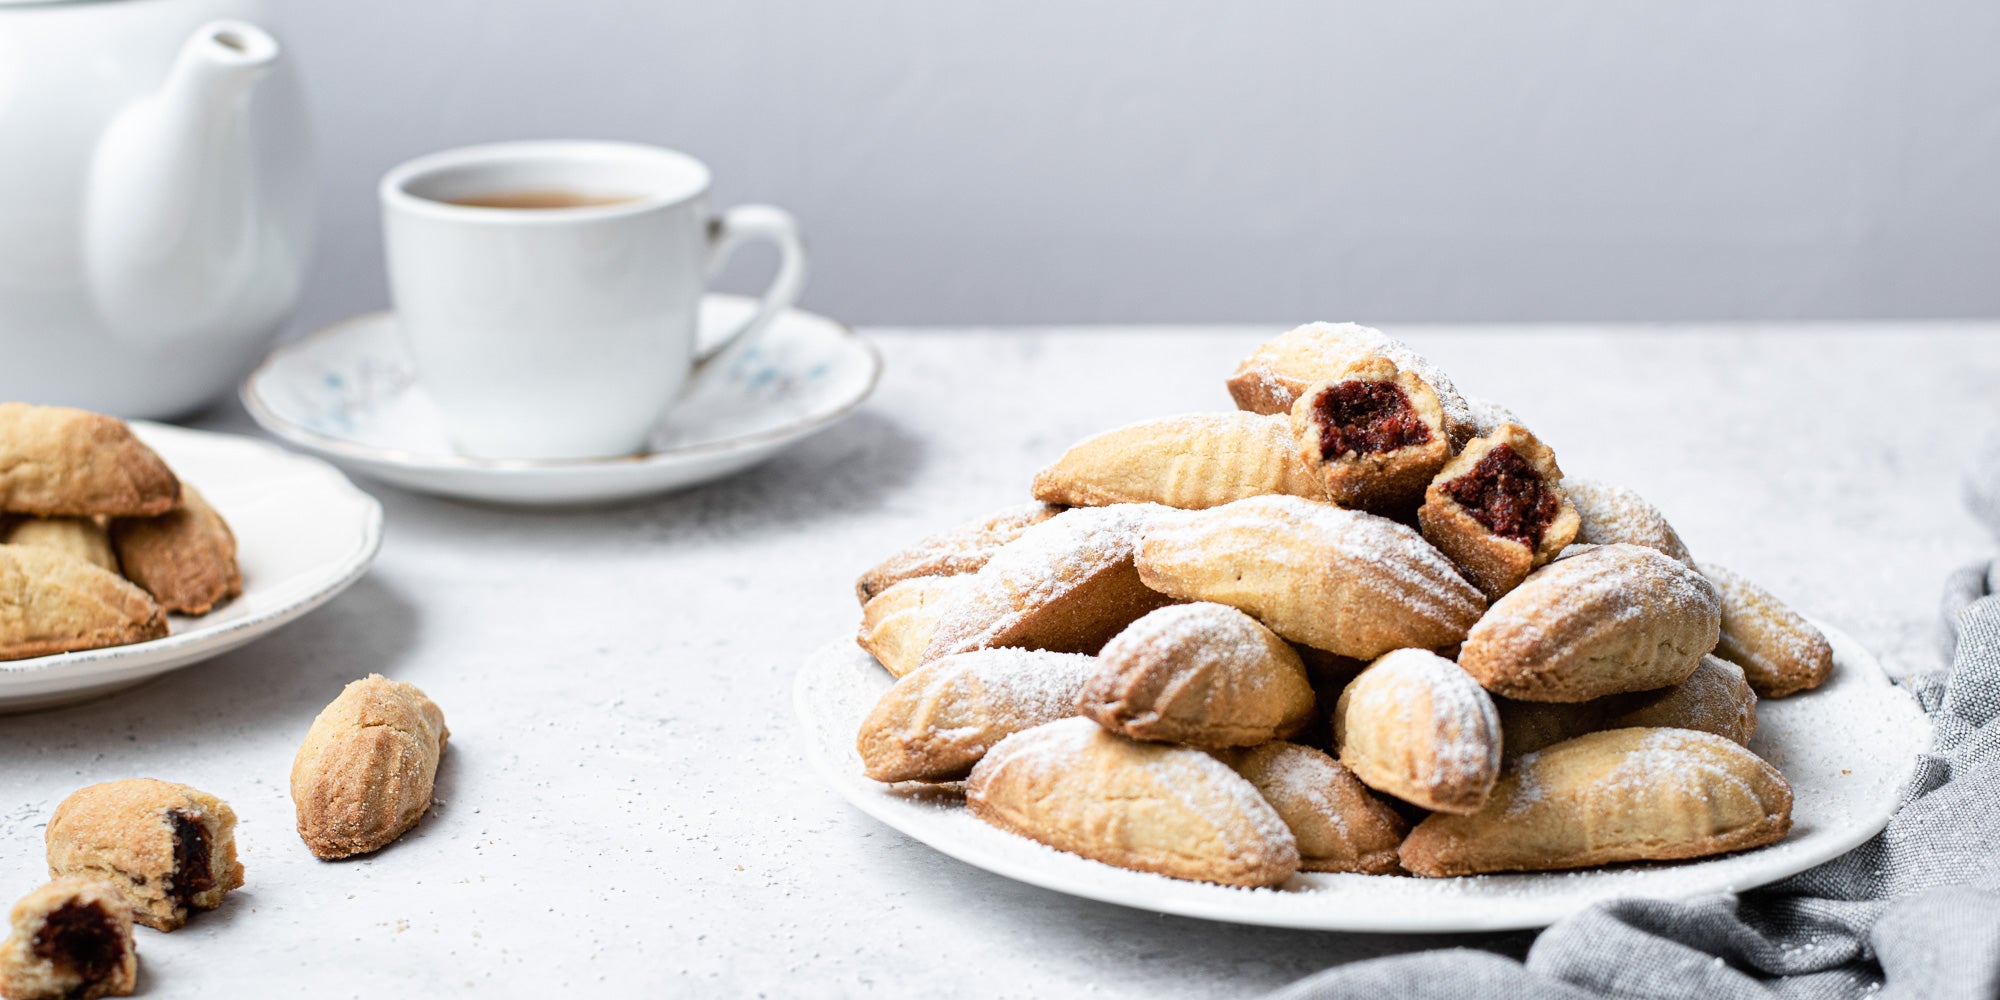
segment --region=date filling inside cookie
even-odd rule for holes
[[[170,879],[170,895],[177,907],[187,908],[195,896],[216,888],[212,869],[210,835],[197,817],[183,809],[169,813],[174,835],[174,866]]]
[[[41,928],[33,937],[30,948],[35,956],[48,962],[59,972],[77,976],[88,986],[114,974],[123,959],[124,947],[117,923],[99,906],[93,903],[68,902],[48,914]]]
[[[1507,444],[1502,443],[1488,451],[1469,473],[1445,484],[1443,490],[1476,520],[1494,534],[1521,542],[1532,548],[1539,545],[1548,526],[1561,511],[1562,502],[1558,496],[1547,489],[1539,473]]]
[[[1390,451],[1431,441],[1431,431],[1411,405],[1404,389],[1390,382],[1353,380],[1337,383],[1325,388],[1314,402],[1315,414],[1319,422],[1321,456],[1330,459],[1351,452],[1360,455]]]

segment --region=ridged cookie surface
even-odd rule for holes
[[[1503,756],[1509,759],[1597,730],[1637,727],[1677,728],[1709,732],[1747,747],[1757,728],[1756,695],[1747,683],[1741,667],[1712,655],[1703,657],[1695,671],[1681,684],[1658,690],[1615,695],[1580,703],[1554,703],[1496,699],[1504,735]]]
[[[1831,647],[1822,632],[1776,597],[1740,575],[1713,563],[1702,563],[1698,569],[1717,589],[1721,597],[1721,633],[1716,653],[1742,667],[1752,688],[1761,696],[1777,698],[1820,686],[1831,674],[1834,667]]]
[[[1470,815],[1434,814],[1418,824],[1400,848],[1401,864],[1413,874],[1436,877],[1494,872],[1565,869],[1627,861],[1688,859],[1754,847],[1780,840],[1790,828],[1792,791],[1776,769],[1743,747],[1713,734],[1661,728],[1628,728],[1588,734],[1523,757],[1503,775],[1484,809]]]
[[[1530,701],[1581,702],[1617,693],[1656,689],[1684,682],[1717,641],[1722,607],[1714,587],[1699,574],[1653,549],[1621,544],[1595,547],[1544,566],[1492,606],[1466,637],[1457,662],[1488,690],[1506,697]]]
[[[1334,742],[1339,760],[1367,786],[1421,807],[1444,812],[1474,812],[1483,806],[1501,768],[1502,726],[1490,695],[1453,662],[1424,649],[1400,649],[1379,658],[1345,688],[1334,709]]]
[[[1258,497],[1215,508],[1161,519],[1147,527],[1136,558],[1139,572],[1147,586],[1179,599],[1220,602],[1249,613],[1284,638],[1344,656],[1368,659],[1401,647],[1435,648],[1459,641],[1486,608],[1480,594],[1414,530],[1385,518],[1292,497]]]
[[[997,827],[1071,853],[1119,867],[1188,879],[1244,887],[1279,886],[1297,871],[1300,861],[1295,837],[1279,815],[1250,782],[1206,752],[1164,744],[1139,743],[1108,733],[1091,720],[1073,717],[1009,736],[976,765],[967,783],[966,800],[972,814]]]
[[[118,518],[111,521],[111,536],[123,574],[151,594],[167,611],[193,615],[205,614],[220,603],[241,593],[243,581],[237,561],[236,540],[226,522],[193,486],[184,486],[179,506],[165,514],[143,518]]]
[[[290,780],[299,837],[318,858],[332,860],[375,851],[391,843],[415,825],[431,805],[435,777],[449,733],[441,709],[415,686],[373,674],[349,684],[315,719],[294,759]]]
[[[894,676],[901,677],[916,668],[935,631],[936,625],[950,599],[965,588],[972,577],[961,575],[917,577],[900,581],[880,592],[864,606],[862,621],[857,633],[857,644],[874,656]]]
[[[1276,740],[1257,747],[1225,752],[1219,757],[1252,783],[1283,819],[1296,837],[1302,871],[1392,874],[1399,869],[1397,850],[1408,825],[1385,803],[1375,797],[1347,768],[1319,749]]]
[[[1030,503],[1010,507],[975,521],[925,537],[910,547],[892,555],[863,574],[856,582],[856,596],[863,605],[896,583],[918,577],[974,574],[1004,545],[1018,537],[1028,528],[1060,513],[1061,508],[1041,503]]]
[[[1633,544],[1655,549],[1692,568],[1695,564],[1681,539],[1660,510],[1635,491],[1603,481],[1565,478],[1562,485],[1580,520],[1575,542],[1586,544]]]
[[[1000,549],[945,606],[921,661],[980,648],[1019,647],[1065,652],[1093,653],[1131,622],[1170,600],[1142,583],[1134,565],[1134,551],[1141,527],[1168,509],[1152,505],[1129,504],[1068,510],[1030,528]]]
[[[876,781],[945,781],[961,779],[995,744],[1011,734],[1077,714],[1077,696],[1099,663],[1091,656],[1020,649],[988,649],[952,655],[931,662],[900,678],[879,700],[857,733],[857,747],[867,776]]]
[[[1236,412],[1184,415],[1146,421],[1100,434],[1076,444],[1034,478],[1033,495],[1043,502],[1076,506],[1099,506],[1123,503],[1156,503],[1185,510],[1213,507],[1251,496],[1281,494],[1319,498],[1324,496],[1317,477],[1300,461],[1287,418]]]
[[[1102,648],[1097,665],[1077,702],[1080,712],[1111,731],[1139,740],[1173,742],[1211,749],[1256,745],[1293,734],[1309,721],[1316,699],[1303,664],[1290,645],[1248,615],[1224,605],[1200,602],[1159,608],[1131,624]]]

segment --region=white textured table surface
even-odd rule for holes
[[[388,505],[388,540],[372,574],[321,612],[241,651],[96,703],[0,721],[0,893],[8,900],[43,880],[41,829],[52,806],[81,784],[144,774],[188,782],[223,796],[237,808],[248,886],[174,935],[139,931],[146,996],[528,994],[607,988],[653,995],[1248,996],[1334,963],[1415,947],[1456,943],[1519,952],[1528,937],[1389,938],[1230,927],[1087,903],[1009,882],[939,856],[848,808],[807,771],[790,731],[790,678],[810,649],[853,628],[855,573],[914,537],[1022,499],[1031,473],[1077,437],[1144,417],[1228,406],[1220,383],[1236,357],[1276,329],[879,332],[888,367],[878,395],[858,416],[762,469],[700,491],[610,510],[555,513],[479,508],[370,486]],[[1635,486],[1668,512],[1697,556],[1738,567],[1810,613],[1841,625],[1903,671],[1934,668],[1935,608],[1945,572],[1992,546],[1959,505],[1959,480],[2000,418],[2000,326],[1880,326],[1800,328],[1398,328],[1474,392],[1510,405],[1556,448],[1564,470]],[[419,684],[445,709],[452,732],[435,813],[394,847],[360,861],[318,863],[295,838],[286,784],[290,760],[313,715],[349,680],[373,670]],[[204,423],[244,429],[233,410]]]

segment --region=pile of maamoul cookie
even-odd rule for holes
[[[120,420],[82,410],[0,403],[0,572],[0,661],[131,643],[166,636],[165,611],[201,615],[241,590],[235,541],[223,519]],[[88,785],[65,798],[48,818],[44,839],[51,882],[27,894],[10,910],[8,935],[0,944],[0,996],[10,1000],[83,1000],[132,994],[138,982],[134,922],[168,933],[184,925],[193,911],[214,909],[244,881],[230,805],[189,785],[144,777]],[[293,761],[290,779],[298,835],[315,857],[331,860],[379,850],[413,827],[431,805],[435,776],[448,734],[441,711],[415,686],[374,675],[352,683],[316,717]]]
[[[1078,443],[1034,478],[1034,503],[926,539],[861,576],[861,644],[898,678],[861,725],[856,744],[868,776],[879,781],[963,782],[969,811],[994,826],[1109,865],[1233,886],[1279,886],[1299,870],[1441,877],[1700,857],[1773,843],[1789,831],[1792,793],[1781,773],[1749,750],[1759,697],[1782,697],[1823,683],[1834,666],[1826,637],[1767,592],[1715,564],[1695,562],[1659,511],[1627,488],[1564,476],[1551,449],[1504,409],[1461,396],[1446,375],[1405,345],[1362,325],[1313,323],[1287,332],[1250,353],[1227,383],[1240,412],[1167,417],[1117,429]]]
[[[77,409],[0,402],[0,595],[0,661],[147,641],[168,635],[167,612],[202,616],[243,590],[235,540],[226,522],[193,487],[183,483],[160,457],[117,418]]]

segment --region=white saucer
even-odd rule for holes
[[[671,409],[646,453],[619,458],[576,460],[505,460],[474,458],[455,453],[436,405],[417,381],[391,312],[362,315],[314,333],[274,351],[245,381],[239,395],[254,420],[274,435],[363,474],[415,491],[498,503],[557,504],[613,501],[689,487],[747,469],[849,414],[871,393],[882,365],[874,348],[840,323],[816,314],[790,309],[779,315],[755,346],[739,353],[725,373]],[[751,315],[754,299],[712,293],[701,304],[701,329],[706,337],[719,335]]]
[[[1545,873],[1494,875],[1449,879],[1302,872],[1280,889],[1241,890],[1121,869],[1054,850],[971,817],[955,785],[883,784],[866,779],[854,742],[859,726],[894,678],[848,636],[834,641],[814,653],[797,676],[793,695],[807,757],[839,794],[871,816],[942,853],[1003,876],[1066,894],[1159,912],[1236,923],[1308,929],[1375,932],[1466,932],[1541,927],[1599,901],[1624,897],[1681,899],[1766,885],[1845,853],[1882,830],[1898,805],[1919,757],[1930,745],[1930,723],[1909,695],[1892,684],[1875,658],[1843,632],[1821,625],[1834,650],[1838,670],[1827,684],[1809,693],[1758,703],[1759,729],[1750,747],[1782,770],[1794,791],[1793,828],[1784,840],[1762,848],[1700,860]]]
[[[314,610],[360,578],[373,560],[382,541],[382,506],[324,462],[289,452],[263,440],[134,421],[133,430],[226,518],[237,540],[244,592],[201,618],[169,615],[169,636],[135,644],[0,662],[0,713],[63,705],[107,693],[232,650]]]

